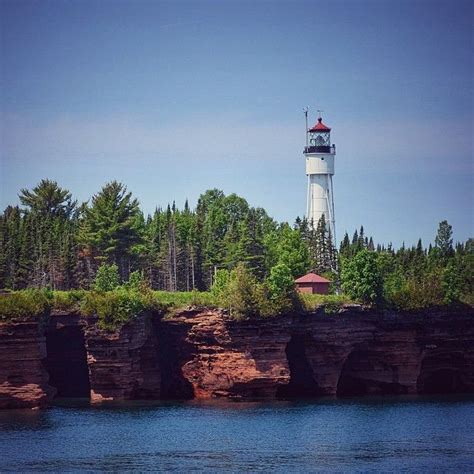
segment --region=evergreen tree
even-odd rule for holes
[[[340,245],[340,250],[339,252],[342,257],[347,258],[351,255],[351,243],[347,232],[346,231],[344,237]]]
[[[368,241],[367,246],[367,247],[369,251],[374,251],[375,249],[373,240],[372,235]]]
[[[4,212],[5,224],[5,247],[4,245],[6,267],[5,276],[5,287],[13,289],[17,289],[21,286],[19,280],[20,274],[19,276],[20,265],[19,265],[21,246],[21,241],[20,237],[21,233],[21,218],[20,209],[17,207],[8,206]]]
[[[191,210],[187,199],[181,212],[173,201],[164,213],[160,208],[145,219],[136,201],[121,183],[110,182],[93,198],[90,206],[83,204],[77,207],[68,190],[62,188],[54,181],[44,180],[31,190],[21,190],[19,197],[24,208],[9,206],[0,216],[0,287],[15,289],[31,287],[49,287],[53,289],[66,289],[92,286],[99,263],[117,264],[121,281],[126,281],[128,274],[143,275],[151,288],[175,291],[207,290],[219,273],[242,267],[259,289],[251,296],[261,315],[278,311],[271,301],[274,290],[284,279],[288,284],[311,269],[319,273],[338,272],[338,258],[330,231],[324,217],[314,226],[305,219],[296,218],[294,229],[287,224],[276,224],[263,209],[250,207],[246,200],[234,194],[228,196],[216,189],[206,191],[200,197],[195,211]],[[345,234],[340,246],[344,290],[365,301],[380,301],[381,281],[385,282],[383,294],[390,305],[404,310],[460,301],[474,305],[474,239],[453,244],[452,227],[445,221],[441,221],[434,245],[424,249],[421,238],[416,244],[395,249],[393,245],[375,244],[373,238],[366,235],[363,225],[354,232],[352,240]],[[256,302],[255,298],[271,302],[266,306]]]
[[[453,247],[452,231],[452,227],[445,219],[439,223],[438,231],[435,240],[435,246],[439,252],[439,256],[444,259],[453,256],[454,252]]]
[[[263,232],[259,220],[258,211],[252,208],[248,212],[247,216],[243,219],[239,228],[239,241],[237,247],[237,261],[243,263],[259,278],[263,278],[265,272],[264,265]]]
[[[461,296],[462,282],[460,271],[454,261],[450,261],[443,271],[442,282],[444,293],[444,303],[449,304],[459,301]]]
[[[0,288],[6,288],[7,286],[8,267],[7,266],[6,252],[8,239],[6,228],[5,216],[2,214],[0,217]]]
[[[20,201],[23,205],[29,207],[31,211],[39,214],[43,216],[54,217],[60,216],[63,217],[69,217],[76,207],[76,202],[72,200],[72,194],[67,190],[62,188],[54,181],[44,179],[32,190],[22,189],[19,195]]]
[[[95,262],[107,262],[118,266],[121,279],[127,281],[130,268],[130,260],[133,245],[141,241],[139,225],[140,213],[137,199],[132,199],[132,195],[123,184],[114,181],[105,185],[99,193],[93,196],[91,207],[86,208],[80,231],[80,240],[82,244],[90,249],[89,253]]]
[[[26,213],[23,217],[21,225],[20,236],[20,242],[18,266],[17,279],[17,288],[27,288],[33,279],[35,259],[34,230],[34,223],[35,225],[34,215],[30,213]]]

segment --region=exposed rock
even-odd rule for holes
[[[157,340],[150,316],[146,314],[134,319],[120,329],[111,333],[98,328],[95,319],[87,319],[85,335],[91,392],[91,402],[95,403],[108,400],[155,399],[160,397],[160,390],[161,380],[159,368]]]
[[[170,398],[201,398],[220,397],[243,398],[308,397],[334,395],[398,394],[449,392],[474,392],[474,317],[472,310],[429,312],[419,314],[391,315],[354,308],[345,310],[340,314],[327,316],[322,311],[311,315],[281,317],[275,319],[237,322],[228,320],[221,312],[183,312],[162,323],[162,336],[168,346],[167,356],[172,360],[164,372],[164,383],[170,383],[163,392]]]
[[[313,384],[311,395],[401,394],[474,391],[474,320],[472,310],[463,309],[462,312],[429,312],[417,314],[394,315],[369,312],[355,315],[349,313],[328,317],[321,316],[298,318],[293,326],[293,337],[299,340],[299,351],[304,354],[304,361],[310,367]],[[287,389],[299,378],[302,364],[293,364],[292,379]],[[296,385],[289,395],[301,396],[302,392]],[[291,366],[292,356],[288,353]]]
[[[45,338],[40,323],[36,320],[11,323],[0,323],[0,408],[36,408],[46,406],[54,395],[55,391],[48,383],[49,376],[43,364],[46,354]]]
[[[290,375],[285,349],[290,337],[288,329],[289,320],[263,320],[251,322],[230,322],[221,312],[215,311],[200,312],[188,311],[161,323],[163,344],[168,352],[162,356],[170,358],[172,362],[167,364],[163,371],[164,393],[168,398],[206,398],[219,397],[242,398],[274,398],[279,387],[288,383]]]
[[[296,398],[339,395],[439,393],[474,392],[474,310],[466,308],[422,312],[418,314],[379,313],[358,307],[345,309],[338,314],[326,315],[321,311],[306,315],[294,315],[263,320],[232,321],[221,311],[193,309],[179,312],[172,317],[162,319],[157,315],[143,314],[112,333],[98,329],[96,319],[63,314],[52,315],[45,336],[41,325],[35,321],[0,324],[0,408],[45,406],[51,399],[57,387],[58,396],[85,396],[89,394],[93,404],[105,400],[219,398],[245,399],[262,398]],[[49,384],[45,365],[52,376]]]

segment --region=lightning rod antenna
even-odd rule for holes
[[[303,109],[305,116],[305,129],[306,143],[306,147],[308,147],[308,112],[309,108],[308,107],[304,107]]]

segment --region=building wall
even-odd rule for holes
[[[329,292],[329,283],[315,283],[313,289],[313,293],[320,294],[328,294]]]
[[[327,225],[331,228],[331,232],[334,237],[335,234],[333,201],[331,183],[331,178],[334,174],[334,169],[335,153],[319,153],[315,154],[311,153],[306,155],[306,174],[308,178],[307,215],[308,220],[316,227],[322,215],[324,214]]]
[[[319,294],[328,294],[329,292],[329,283],[298,283],[297,285],[296,283],[297,289],[300,293]]]

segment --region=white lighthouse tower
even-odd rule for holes
[[[316,227],[323,214],[331,232],[333,241],[335,244],[335,220],[334,209],[333,186],[332,178],[335,172],[335,145],[331,144],[330,135],[331,129],[323,123],[321,115],[319,115],[317,122],[311,129],[306,124],[306,146],[304,150],[304,154],[306,158],[306,174],[308,178],[307,199],[307,218],[310,224]],[[305,111],[306,118],[307,120],[307,111]]]

